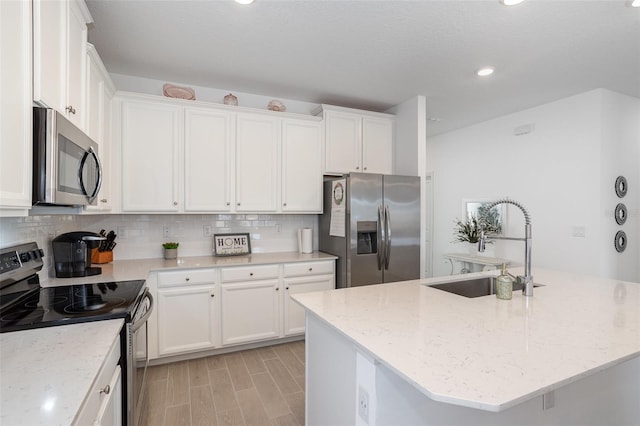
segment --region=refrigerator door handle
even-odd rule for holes
[[[385,248],[385,269],[389,268],[390,259],[391,255],[391,225],[390,210],[388,205],[385,205],[384,219],[385,227],[385,241],[386,239]]]
[[[383,262],[384,250],[385,250],[384,246],[383,223],[384,219],[383,206],[379,204],[378,208],[377,233],[377,260],[378,270],[382,270]]]

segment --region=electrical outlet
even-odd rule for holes
[[[212,237],[212,226],[210,225],[204,225],[203,228],[203,236],[206,237]]]
[[[166,238],[170,237],[170,230],[168,225],[163,225],[163,237],[167,237]]]
[[[361,386],[359,386],[358,395],[358,414],[361,419],[368,424],[369,422],[369,395],[367,391]]]

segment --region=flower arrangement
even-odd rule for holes
[[[496,220],[488,220],[481,223],[475,215],[472,215],[462,222],[461,220],[456,218],[454,230],[454,243],[461,242],[474,243],[478,243],[480,235],[483,231],[487,234],[497,233],[501,233],[501,225]],[[492,243],[492,241],[488,239],[487,243]]]

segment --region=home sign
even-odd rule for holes
[[[229,256],[249,254],[251,253],[249,233],[241,233],[237,234],[214,234],[214,255],[219,256]]]

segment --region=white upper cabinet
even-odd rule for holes
[[[137,100],[128,100],[122,103],[121,132],[121,154],[122,169],[121,174],[122,210],[128,212],[179,212],[181,205],[178,196],[180,153],[183,136],[183,109],[175,105]]]
[[[275,212],[278,207],[279,151],[280,136],[279,120],[274,117],[256,114],[238,114],[237,119],[236,154],[236,211],[270,211]]]
[[[0,101],[0,208],[2,215],[24,216],[31,205],[32,161],[32,115],[31,68],[31,1],[0,1],[0,89],[2,94]]]
[[[93,20],[83,0],[50,1],[46,0],[33,0],[33,98],[36,103],[55,109],[64,114],[81,129],[85,129],[87,115],[85,101],[86,65],[87,25]]]
[[[340,174],[352,172],[359,172],[389,174],[393,173],[393,148],[394,116],[390,114],[377,113],[332,106],[322,105],[321,110],[323,114],[325,126],[325,174]]]
[[[208,211],[214,211],[227,212],[232,210],[232,200],[233,131],[234,115],[228,112],[205,108],[185,108],[185,154],[184,210],[189,212]]]
[[[302,122],[295,120],[284,119],[282,125],[282,211],[291,212],[322,212],[322,188],[321,149],[322,145],[321,136],[321,122]]]
[[[115,93],[115,88],[98,54],[93,45],[87,44],[87,66],[86,77],[87,82],[86,93],[87,98],[85,102],[87,115],[86,126],[86,133],[99,145],[99,157],[101,162],[103,174],[102,183],[98,197],[97,206],[85,206],[86,211],[110,211],[112,206],[111,183],[113,174],[111,157],[112,153],[111,127],[112,117],[112,100]]]
[[[364,116],[362,119],[362,171],[368,173],[393,174],[393,127],[394,121],[390,118],[377,118]]]
[[[322,128],[319,118],[269,112],[253,112],[249,110],[189,101],[175,100],[145,95],[120,94],[122,172],[122,210],[142,212],[215,213],[263,212],[282,213],[320,213],[322,209]]]

